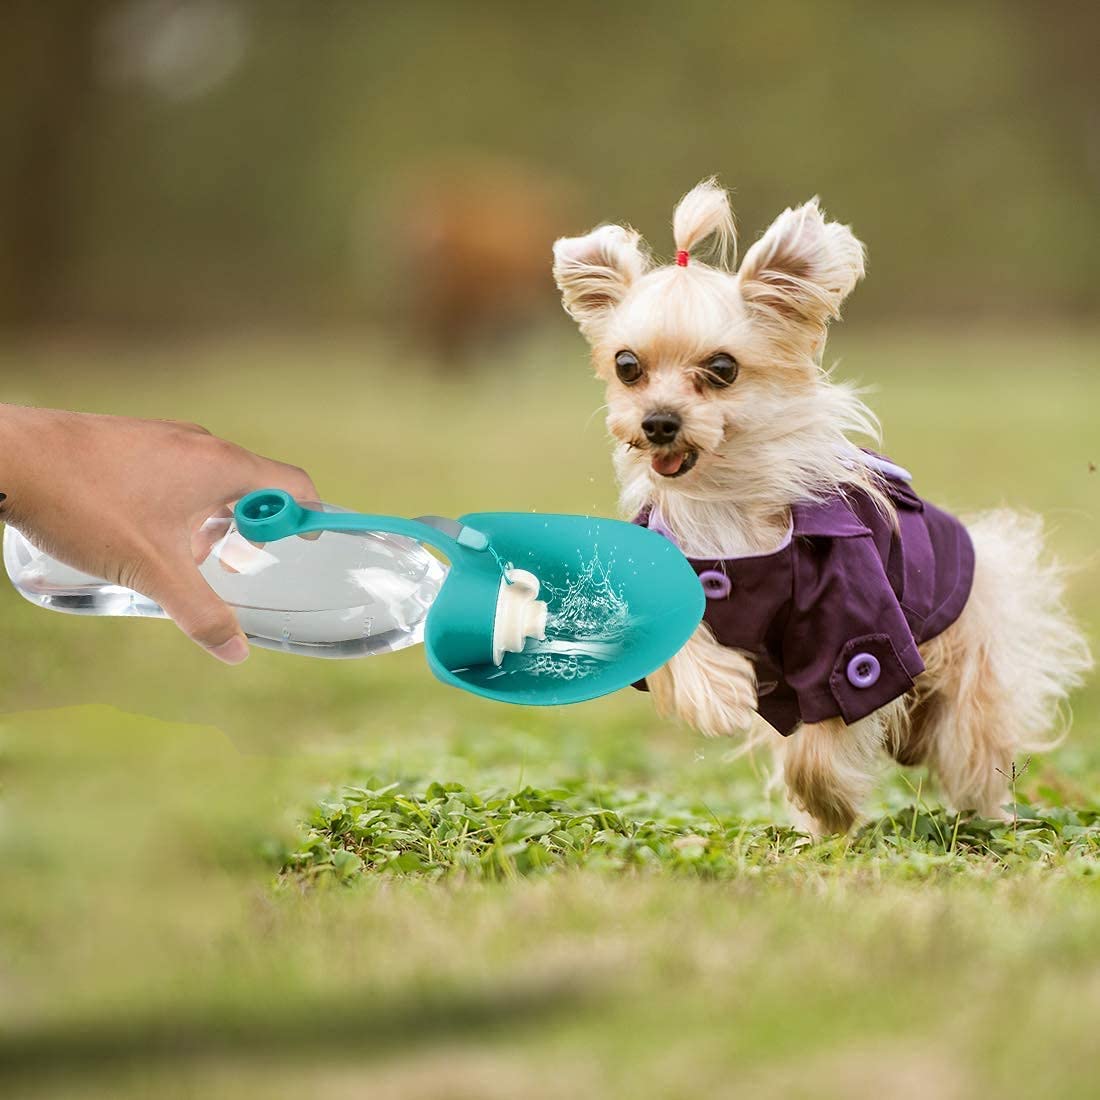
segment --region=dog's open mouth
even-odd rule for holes
[[[651,460],[652,469],[663,477],[672,478],[681,476],[689,472],[695,465],[699,456],[697,451],[693,450],[688,451],[654,454]]]

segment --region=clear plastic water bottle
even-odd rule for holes
[[[447,574],[447,567],[415,540],[389,533],[327,531],[308,537],[292,537],[265,544],[251,543],[240,534],[233,519],[209,519],[204,533],[213,539],[213,548],[198,568],[217,595],[234,608],[242,629],[255,646],[320,657],[349,658],[396,650],[422,642],[425,618]],[[146,596],[69,567],[39,549],[10,526],[4,532],[4,564],[11,581],[23,596],[38,606],[75,614],[115,616],[165,617],[163,610]],[[309,504],[309,508],[337,514],[346,510],[327,504]]]

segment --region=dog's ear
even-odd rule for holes
[[[782,327],[793,327],[806,335],[814,346],[822,342],[827,322],[839,316],[841,304],[864,273],[864,248],[847,226],[826,221],[816,198],[800,207],[785,210],[746,254],[738,272],[738,279],[743,298],[750,306],[767,314]]]
[[[610,311],[621,302],[631,284],[646,272],[648,263],[637,232],[617,225],[605,225],[580,238],[562,238],[555,242],[553,272],[556,283],[561,292],[564,307],[577,323],[585,336],[591,339],[596,336]]]

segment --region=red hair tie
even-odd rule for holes
[[[678,250],[676,253],[676,264],[680,267],[688,267],[689,253],[687,250]]]

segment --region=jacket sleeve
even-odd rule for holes
[[[889,582],[873,539],[868,534],[848,537],[798,539],[793,560],[792,604],[783,642],[785,678],[796,694],[802,722],[816,722],[839,716],[850,725],[909,691],[924,665],[906,618]]]

